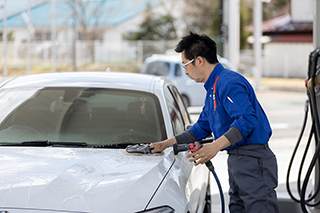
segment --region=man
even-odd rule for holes
[[[203,82],[207,92],[204,106],[198,120],[189,130],[164,141],[153,143],[150,146],[153,152],[159,152],[171,146],[175,143],[191,143],[195,141],[200,141],[213,133],[215,140],[211,143],[204,144],[202,148],[193,153],[189,153],[190,162],[196,161],[195,165],[203,164],[213,158],[221,150],[227,150],[228,155],[229,193],[230,198],[229,209],[231,213],[248,212],[270,213],[274,212],[278,212],[277,197],[274,189],[277,187],[277,164],[275,156],[267,144],[272,133],[268,119],[258,101],[256,97],[253,89],[246,79],[238,73],[226,69],[218,62],[216,50],[216,43],[207,36],[191,33],[181,39],[174,51],[181,53],[182,61],[185,72],[188,76],[197,82]]]

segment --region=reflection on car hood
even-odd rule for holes
[[[0,171],[0,206],[1,210],[9,210],[15,208],[19,208],[21,213],[28,209],[34,212],[45,212],[45,210],[59,210],[59,212],[69,211],[82,212],[129,212],[143,210],[163,177],[173,162],[173,154],[169,151],[162,156],[139,156],[126,154],[123,149],[114,149],[110,150],[104,149],[74,148],[56,148],[48,147],[44,148],[28,147],[0,147],[0,163],[2,168]]]

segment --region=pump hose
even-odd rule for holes
[[[311,113],[312,113],[313,123],[315,128],[314,131],[315,135],[316,149],[309,167],[304,180],[300,195],[301,200],[300,204],[301,208],[304,213],[307,213],[306,205],[308,205],[308,204],[305,199],[305,195],[310,176],[314,166],[316,165],[316,161],[318,160],[319,162],[320,145],[319,141],[320,131],[319,115],[318,113],[316,100],[315,87],[316,70],[317,66],[317,61],[320,54],[319,53],[320,49],[317,49],[311,53],[309,57],[309,73],[311,80],[311,87],[309,99],[310,99]],[[314,206],[319,205],[320,201],[319,201],[311,205]]]
[[[294,159],[299,146],[304,132],[305,130],[306,125],[308,116],[308,101],[307,99],[305,106],[305,114],[303,123],[301,131],[292,155],[290,160],[287,172],[286,181],[286,187],[289,195],[294,201],[299,202],[301,201],[297,198],[295,198],[291,191],[289,181],[291,170],[293,162]],[[309,140],[307,141],[311,141],[312,131],[311,131],[309,136]],[[300,184],[298,184],[298,190],[300,193]],[[300,178],[298,174],[298,176],[298,181]],[[299,173],[300,175],[300,171],[299,169]],[[302,168],[301,165],[300,168]],[[304,162],[304,157],[303,160]]]
[[[214,169],[214,167],[211,161],[210,160],[205,163],[207,167],[212,173],[216,181],[217,185],[219,189],[219,191],[221,202],[221,212],[224,213],[225,211],[225,205],[223,192],[220,182],[216,173]]]
[[[314,207],[320,204],[320,200],[311,204],[310,202],[316,198],[319,193],[320,189],[320,184],[316,184],[317,188],[313,194],[308,196],[308,199],[305,198],[306,191],[309,181],[312,172],[316,164],[317,160],[320,166],[320,160],[319,156],[320,152],[320,128],[319,115],[317,105],[315,88],[316,84],[315,82],[316,78],[317,64],[318,58],[320,55],[320,49],[316,49],[309,54],[308,78],[311,80],[311,85],[307,91],[311,112],[312,122],[312,126],[309,135],[308,139],[302,159],[299,169],[297,184],[298,191],[300,199],[294,197],[291,191],[289,183],[289,179],[292,165],[298,148],[300,144],[306,126],[308,114],[308,101],[306,101],[305,114],[303,125],[296,145],[289,163],[286,180],[286,186],[290,197],[295,201],[300,203],[301,208],[304,213],[308,213],[306,206]],[[308,169],[304,180],[301,189],[301,175],[303,167],[310,144],[313,136],[315,137],[316,149],[311,162]]]
[[[288,168],[286,179],[286,185],[287,191],[290,197],[296,202],[301,202],[300,198],[295,198],[291,191],[289,181],[292,165],[298,148],[300,144],[305,128],[307,122],[308,110],[308,101],[309,103],[308,99],[306,102],[305,109],[305,115],[304,120],[300,134],[297,142],[292,155]],[[310,146],[312,137],[314,133],[314,125],[312,125],[309,135],[308,139],[303,156],[300,165],[298,175],[297,183],[297,187],[299,195],[300,195],[301,191],[301,175],[304,164],[306,157],[308,151]],[[311,196],[306,200],[304,201],[308,202],[312,201],[320,191],[320,184],[319,184],[313,196]],[[313,204],[306,203],[308,204],[306,205],[313,206]]]
[[[300,196],[301,192],[301,175],[303,167],[306,158],[307,152],[308,154],[309,147],[311,143],[311,140],[314,134],[314,125],[312,125],[309,136],[305,149],[301,162],[299,169],[297,184],[298,192]],[[309,202],[313,199],[314,199],[316,195],[319,192],[320,188],[318,184],[318,187],[315,193],[314,192],[314,196],[312,196],[307,200],[305,201]]]
[[[306,176],[304,180],[300,195],[301,200],[300,204],[301,208],[302,209],[304,213],[306,213],[308,212],[306,208],[307,202],[306,204],[305,195],[310,176],[314,166],[315,166],[316,162],[318,159],[318,155],[320,152],[320,148],[319,143],[316,148],[315,155],[314,155],[310,165],[307,172]],[[309,206],[316,206],[320,204],[320,202],[319,201],[314,204],[309,204]]]

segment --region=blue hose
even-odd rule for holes
[[[189,150],[193,152],[198,150],[199,149],[203,146],[201,143],[197,142],[188,144],[180,144],[174,143],[173,146],[173,150],[175,155],[182,151],[186,151]],[[220,196],[221,202],[221,212],[224,213],[225,213],[225,203],[222,188],[219,180],[217,175],[214,170],[214,167],[211,161],[210,160],[205,163],[205,164],[207,167],[212,173],[216,181],[217,185],[219,189]]]
[[[220,196],[221,202],[221,212],[224,213],[225,213],[225,204],[224,197],[221,185],[217,175],[214,170],[214,167],[211,161],[210,160],[205,163],[207,167],[212,173],[216,181],[217,185],[219,189]]]

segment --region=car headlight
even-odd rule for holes
[[[150,209],[148,209],[143,211],[135,212],[138,213],[173,213],[175,212],[174,209],[169,206],[160,206],[162,207],[157,207]]]

